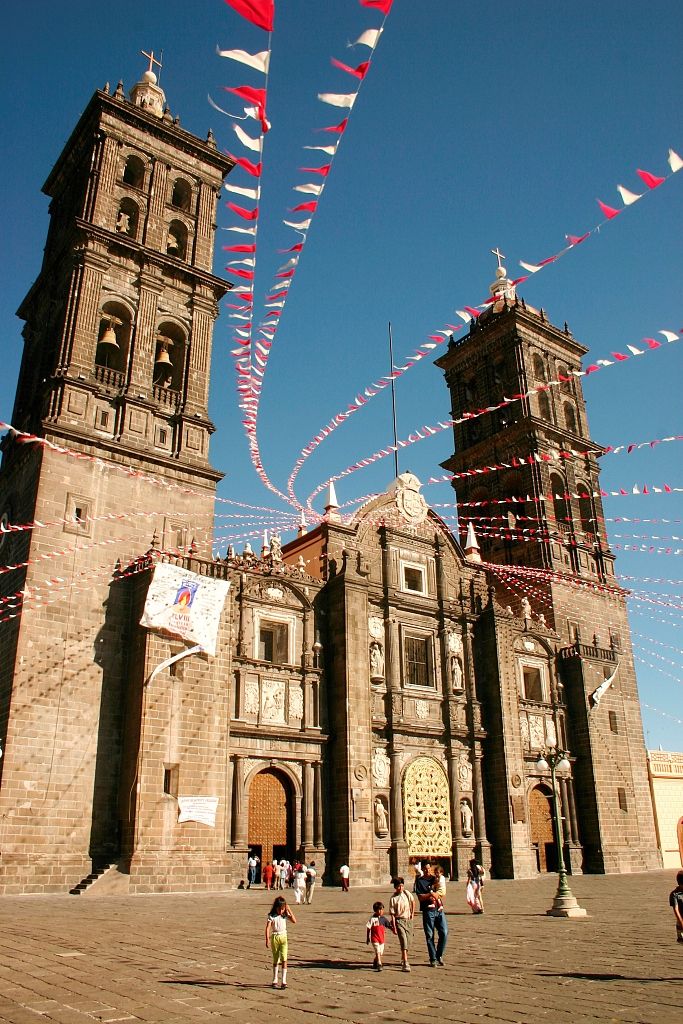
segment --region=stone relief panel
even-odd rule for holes
[[[526,713],[520,712],[519,720],[520,726],[520,730],[522,742],[525,747],[528,747],[530,743],[529,724]]]
[[[289,719],[303,719],[304,706],[303,689],[299,686],[291,686],[289,693]]]
[[[415,707],[415,714],[418,719],[425,720],[430,717],[430,708],[428,700],[416,699],[414,703]]]
[[[544,720],[543,716],[533,715],[529,715],[529,740],[531,747],[542,749],[545,745],[545,733]]]
[[[548,747],[557,747],[557,735],[554,721],[550,718],[546,718],[545,723],[546,743]]]
[[[259,692],[258,681],[254,679],[247,679],[245,688],[244,710],[246,714],[253,715],[257,715],[259,711]]]
[[[469,756],[464,752],[460,752],[457,770],[458,781],[461,791],[468,792],[472,790],[472,768],[470,763]]]
[[[376,747],[374,750],[372,764],[372,775],[374,784],[379,788],[385,788],[389,786],[390,772],[390,760],[383,747]]]
[[[449,788],[445,772],[439,763],[432,758],[421,756],[414,759],[408,766],[404,774],[402,792],[406,842],[410,856],[448,856],[451,852],[451,827],[449,805]]]
[[[285,680],[273,679],[263,679],[261,693],[261,719],[264,723],[285,724]]]

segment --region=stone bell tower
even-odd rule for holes
[[[218,152],[211,131],[204,142],[184,129],[169,111],[150,56],[149,68],[126,97],[122,84],[94,93],[42,189],[50,198],[50,222],[41,271],[18,311],[25,323],[23,354],[12,425],[27,436],[6,435],[0,477],[0,517],[13,524],[41,523],[41,527],[3,535],[0,562],[18,567],[3,575],[0,611],[0,740],[4,749],[0,795],[0,892],[45,891],[78,881],[93,860],[115,854],[117,846],[116,789],[122,725],[121,694],[128,654],[122,638],[127,611],[111,572],[146,550],[153,535],[158,548],[210,556],[215,488],[222,475],[210,465],[208,399],[213,325],[228,284],[211,273],[217,200],[232,162]]]
[[[477,534],[483,563],[491,563],[498,607],[523,620],[525,632],[546,626],[555,636],[558,709],[567,708],[568,729],[564,742],[571,750],[578,809],[578,837],[572,821],[571,841],[582,841],[585,871],[641,870],[660,866],[647,779],[646,756],[624,590],[615,580],[614,557],[609,548],[600,493],[598,459],[604,450],[590,438],[581,380],[581,359],[588,351],[568,330],[555,327],[543,312],[519,299],[499,260],[490,308],[472,322],[468,335],[450,342],[446,353],[435,362],[443,369],[450,392],[454,418],[479,413],[454,427],[455,453],[442,465],[453,473],[461,534],[473,526]],[[544,703],[527,690],[521,660],[511,684],[525,711],[536,714]],[[534,764],[539,750],[527,743],[526,761]],[[506,572],[506,568],[524,567],[524,573]]]

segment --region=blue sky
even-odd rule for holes
[[[396,363],[447,322],[458,323],[454,310],[483,301],[496,266],[489,249],[500,247],[514,276],[520,260],[537,262],[562,248],[565,233],[580,235],[603,220],[595,198],[620,208],[616,184],[643,193],[635,168],[666,175],[669,146],[683,156],[680,99],[682,15],[679,3],[551,2],[461,4],[442,0],[396,1],[343,138],[301,258],[266,376],[258,424],[263,464],[281,489],[302,446],[361,390],[388,370],[387,321],[392,320]],[[122,78],[127,91],[145,67],[140,49],[164,51],[161,85],[183,126],[201,136],[212,126],[220,146],[243,155],[226,118],[209,107],[207,93],[228,110],[241,108],[221,87],[262,83],[254,71],[216,56],[216,47],[263,50],[267,37],[219,1],[94,4],[79,0],[59,5],[40,1],[16,6],[6,32],[0,101],[5,150],[2,214],[5,260],[0,309],[3,344],[0,419],[10,420],[21,351],[20,323],[13,314],[39,270],[49,216],[40,187],[94,89]],[[522,287],[521,294],[589,347],[593,359],[664,330],[681,331],[681,242],[683,177],[681,172]],[[329,141],[312,130],[340,119],[344,112],[319,103],[317,92],[351,92],[356,81],[330,65],[331,56],[356,66],[368,53],[345,45],[382,18],[353,1],[277,0],[269,95],[270,131],[264,155],[256,296],[262,296],[283,258],[274,252],[298,240],[281,222],[287,208],[304,199],[291,188],[311,178],[296,169],[326,160],[301,148]],[[683,656],[681,625],[682,555],[617,550],[617,569],[645,599],[632,600],[632,624],[648,745],[682,750],[680,699]],[[590,427],[595,441],[615,446],[681,434],[681,346],[679,342],[603,370],[585,380]],[[262,486],[251,467],[237,409],[230,355],[232,330],[223,314],[215,330],[211,412],[218,429],[212,443],[212,462],[227,474],[219,492],[225,498],[281,509],[285,506]],[[389,389],[323,443],[301,472],[297,493],[303,498],[330,475],[391,442]],[[609,522],[612,545],[683,549],[681,494],[622,497],[605,501],[607,517],[648,522]],[[602,487],[683,486],[680,441],[603,458]],[[399,437],[448,417],[450,402],[440,373],[427,358],[397,382]],[[426,481],[453,449],[447,431],[402,453],[401,464]],[[341,480],[336,489],[341,502],[385,487],[393,476],[392,459]],[[221,205],[215,271],[222,276],[226,259],[219,247],[239,240],[224,229],[238,221]],[[432,504],[452,501],[448,485],[425,488]],[[234,171],[234,184],[254,185],[244,172]]]

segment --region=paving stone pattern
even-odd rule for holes
[[[595,1021],[665,1024],[681,1021],[683,990],[683,944],[677,944],[667,896],[674,884],[671,871],[619,876],[585,876],[572,879],[572,890],[591,916],[582,920],[559,920],[544,916],[555,889],[555,875],[527,881],[491,881],[485,886],[486,914],[474,918],[466,907],[461,883],[450,884],[447,898],[450,932],[445,968],[430,969],[419,920],[414,933],[411,974],[400,972],[397,941],[388,935],[383,973],[372,972],[364,927],[373,902],[380,897],[388,905],[391,888],[353,888],[347,896],[333,888],[316,889],[313,906],[294,907],[299,922],[290,928],[290,967],[287,991],[273,991],[263,930],[272,895],[260,888],[216,894],[113,896],[19,896],[0,899],[0,1024],[156,1022],[167,1024],[221,1018],[244,1024],[268,1017],[289,1024],[349,1022],[454,1022],[586,1024]]]

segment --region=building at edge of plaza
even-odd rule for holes
[[[624,594],[616,583],[598,492],[598,447],[589,435],[578,369],[586,348],[517,298],[501,267],[492,288],[492,305],[440,359],[455,415],[500,406],[454,427],[455,453],[446,465],[455,475],[460,540],[425,502],[418,479],[407,471],[345,522],[331,488],[323,521],[282,548],[278,538],[220,561],[211,558],[215,489],[222,475],[210,465],[208,399],[213,324],[228,284],[212,274],[216,203],[232,161],[179,126],[150,70],[126,97],[123,87],[95,92],[43,187],[52,200],[43,267],[22,305],[24,349],[13,417],[0,473],[1,561],[12,569],[0,576],[0,893],[67,891],[92,872],[113,864],[130,892],[220,890],[244,878],[247,853],[314,860],[327,881],[347,862],[357,883],[379,883],[428,854],[460,878],[473,854],[497,877],[527,877],[556,868],[548,776],[537,768],[539,753],[554,746],[567,750],[572,772],[558,780],[565,858],[573,872],[632,871],[660,867]],[[153,571],[160,565],[177,566],[188,580],[222,580],[230,585],[218,627],[215,658],[201,652],[170,662],[190,644],[139,624]],[[469,475],[467,468],[505,463],[507,470]]]

